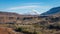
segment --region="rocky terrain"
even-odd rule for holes
[[[36,16],[38,15],[23,15],[15,13],[5,12],[0,12],[0,34],[60,34],[60,14],[59,16],[60,12],[60,7],[57,7],[53,8],[48,11],[44,13],[41,13],[43,14]]]

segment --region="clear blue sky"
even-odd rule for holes
[[[22,14],[28,14],[35,13],[32,11],[34,11],[40,14],[47,11],[51,8],[60,6],[60,0],[0,0],[0,11],[1,11],[14,12]]]

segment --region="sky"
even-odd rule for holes
[[[5,12],[13,12],[21,14],[35,14],[35,11],[38,15],[39,14],[43,13],[54,7],[59,7],[60,5],[60,0],[0,0],[0,11]]]

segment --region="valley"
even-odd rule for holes
[[[59,13],[54,13],[50,15],[51,14],[46,15],[42,13],[44,15],[23,15],[15,13],[5,12],[0,12],[0,31],[1,33],[0,34],[4,34],[5,33],[6,34],[60,34],[60,15],[57,14]],[[59,7],[59,9],[60,9],[60,8]],[[3,32],[3,33],[2,33],[2,32]]]

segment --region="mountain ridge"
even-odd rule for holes
[[[40,15],[49,15],[60,14],[60,7],[56,7],[52,8],[46,12],[45,12]]]

